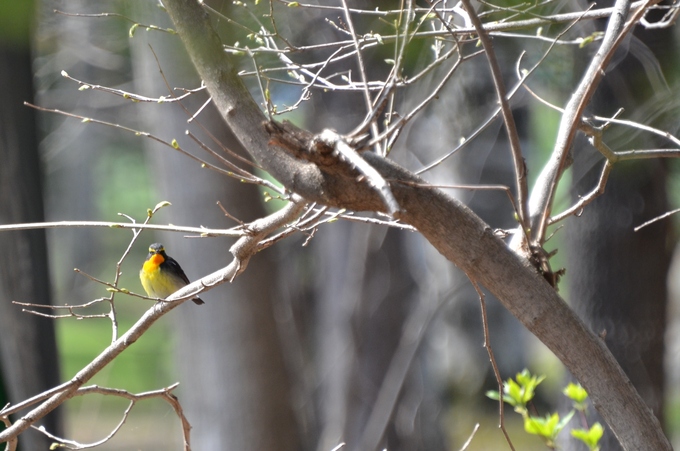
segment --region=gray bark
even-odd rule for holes
[[[595,405],[626,449],[647,450],[670,449],[670,445],[662,432],[658,422],[650,413],[605,346],[573,313],[555,291],[528,263],[509,250],[475,214],[458,202],[435,190],[423,189],[398,183],[391,183],[392,191],[400,206],[399,218],[415,227],[445,256],[476,280],[484,285],[533,333],[547,345],[588,390]],[[356,210],[386,210],[377,194],[367,186],[330,168],[323,170],[311,163],[298,160],[270,142],[270,137],[263,125],[265,119],[236,74],[205,14],[197,3],[177,0],[164,2],[199,74],[205,82],[217,107],[239,140],[261,165],[288,188],[309,200]],[[385,179],[423,182],[404,169],[371,153],[366,153],[364,157]]]

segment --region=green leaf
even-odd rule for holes
[[[579,383],[575,384],[570,382],[564,390],[563,389],[563,394],[573,401],[579,403],[583,403],[587,399],[588,395],[585,389]]]
[[[551,415],[546,415],[546,418],[529,416],[525,418],[524,425],[525,431],[530,434],[540,436],[549,439],[553,437],[555,429],[559,421],[559,415],[555,413]]]
[[[523,399],[522,392],[523,392],[522,388],[516,381],[512,379],[508,379],[504,384],[503,388],[504,390],[504,395],[510,397],[513,401],[512,405],[522,404],[522,397]]]
[[[487,397],[493,400],[497,401],[500,399],[500,395],[498,391],[490,390],[485,393],[485,394]]]
[[[589,430],[583,429],[573,429],[571,432],[572,436],[581,441],[588,446],[590,451],[595,451],[599,450],[598,444],[604,433],[604,428],[599,422],[594,424]]]
[[[153,208],[152,212],[154,213],[158,211],[158,210],[167,206],[171,206],[172,204],[168,201],[161,201]]]
[[[136,24],[133,24],[129,30],[129,37],[132,38],[133,38],[137,28],[138,28],[139,24],[135,23]]]
[[[517,382],[522,386],[523,390],[522,401],[524,405],[533,399],[535,395],[535,390],[538,385],[545,379],[545,375],[538,376],[532,375],[526,368],[522,372],[517,374],[516,377]]]
[[[595,32],[590,35],[584,38],[581,38],[581,42],[579,44],[579,48],[582,48],[592,43],[598,38],[599,38],[604,34],[601,32]]]
[[[532,417],[526,416],[524,419],[524,428],[527,433],[542,437],[546,445],[550,448],[554,449],[557,436],[566,423],[567,422],[560,422],[558,413],[553,413],[552,415],[548,415],[544,418],[538,417]]]

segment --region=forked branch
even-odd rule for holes
[[[588,391],[596,407],[626,449],[635,450],[671,450],[658,422],[634,389],[602,341],[586,328],[555,291],[527,261],[520,258],[495,236],[491,228],[465,206],[435,189],[413,186],[408,183],[423,184],[423,180],[392,162],[371,152],[364,152],[361,157],[385,179],[390,181],[391,190],[400,208],[400,220],[413,226],[426,237],[436,249],[496,296],[511,313],[552,350]],[[198,71],[223,118],[258,163],[290,191],[298,194],[308,201],[350,210],[387,211],[385,204],[375,189],[352,178],[322,170],[316,163],[298,158],[271,141],[270,135],[263,125],[267,120],[236,73],[234,62],[223,50],[220,40],[198,2],[183,0],[163,0],[165,5]]]
[[[159,319],[182,303],[173,301],[183,299],[187,300],[196,294],[233,279],[246,267],[251,256],[258,252],[258,245],[264,238],[297,218],[304,210],[306,204],[298,199],[297,202],[291,202],[284,208],[266,217],[254,221],[248,225],[248,233],[237,241],[230,250],[234,258],[228,266],[190,284],[168,297],[165,302],[158,302],[152,307],[125,333],[104,350],[69,381],[44,394],[39,395],[26,402],[21,403],[22,408],[38,405],[0,433],[0,443],[12,440],[57,407],[77,394],[77,390],[138,339]],[[11,405],[0,410],[0,419],[6,418],[18,409]]]
[[[555,147],[546,165],[539,175],[536,185],[531,194],[529,204],[533,234],[534,245],[540,246],[544,241],[556,188],[567,165],[568,157],[575,136],[580,126],[584,110],[589,103],[615,51],[626,36],[645,14],[648,8],[658,2],[658,0],[648,0],[634,12],[628,20],[631,4],[630,0],[617,0],[602,42],[598,51],[591,61],[582,79],[572,95],[564,110],[558,131]]]

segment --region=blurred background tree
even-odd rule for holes
[[[0,235],[0,328],[3,332],[3,338],[0,342],[0,404],[17,403],[59,384],[59,366],[53,320],[23,313],[10,301],[19,301],[37,304],[51,304],[51,290],[45,230],[29,230]],[[34,24],[34,4],[27,2],[3,2],[0,6],[0,84],[5,92],[0,98],[0,224],[44,221],[43,176],[38,146],[36,112],[23,106],[23,101],[33,101],[34,91],[32,69],[31,35]],[[36,431],[29,431],[22,441],[22,449],[47,449],[50,440]],[[45,418],[43,425],[61,434],[61,412],[57,411]]]

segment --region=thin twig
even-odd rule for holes
[[[679,212],[680,212],[680,209],[676,209],[665,213],[650,220],[645,222],[642,224],[634,228],[635,233],[636,232],[658,221],[666,218],[670,216]]]
[[[465,451],[470,445],[473,439],[480,427],[480,423],[476,423],[473,429],[473,430],[468,438],[461,448],[460,451]]]
[[[529,76],[535,72],[542,63],[547,58],[559,39],[571,29],[588,11],[582,13],[579,17],[574,19],[564,30],[557,35],[551,44],[535,64],[529,69],[519,75],[519,63],[522,58],[518,59],[518,76],[519,80],[506,96],[508,100],[512,98],[521,87],[525,86],[525,83]],[[482,133],[496,118],[501,113],[501,108],[499,105],[491,115],[455,148],[431,163],[415,172],[417,174],[421,174],[437,166],[460,150]]]
[[[548,220],[548,225],[552,225],[572,215],[578,216],[582,213],[585,206],[586,206],[598,197],[604,193],[608,177],[613,167],[613,163],[606,159],[599,179],[597,184],[593,190],[585,195],[580,197],[578,201],[572,206],[559,214],[555,215]]]
[[[609,118],[598,116],[593,116],[593,119],[599,121],[628,126],[637,129],[649,132],[656,135],[660,136],[672,142],[678,146],[680,146],[680,138],[676,137],[668,131],[662,130],[643,124],[634,121],[623,119],[613,118]]]
[[[565,108],[558,131],[555,147],[548,162],[540,173],[529,202],[534,245],[539,246],[543,243],[557,185],[566,167],[567,157],[585,109],[604,74],[605,69],[613,56],[615,50],[643,15],[647,8],[659,0],[648,0],[637,9],[630,19],[626,22],[631,6],[630,0],[617,0],[606,30],[602,43],[597,53],[592,59],[582,79]]]
[[[579,16],[582,12],[571,12],[514,21],[499,22],[497,21],[484,24],[484,28],[486,32],[501,31],[513,29],[528,28],[544,25],[551,25],[561,23],[571,22]],[[397,15],[401,10],[360,9],[350,9],[350,12],[366,16],[375,15],[380,16]],[[614,7],[593,9],[584,19],[591,20],[610,17],[615,11]],[[316,5],[296,2],[300,7],[311,8],[326,9],[340,11],[344,11],[343,7]],[[466,35],[477,32],[473,26],[460,27],[456,29],[457,34],[462,35]],[[449,32],[429,32],[428,36],[443,36]],[[632,4],[633,9],[644,4],[646,0],[640,0]],[[415,8],[416,13],[425,13],[430,8]],[[394,35],[381,36],[383,40],[388,39],[397,39]],[[454,12],[455,8],[442,9],[445,12]],[[304,50],[308,47],[296,47],[295,51]],[[677,6],[669,6],[668,9],[677,9]],[[346,43],[350,41],[342,41]]]
[[[80,119],[84,123],[90,122],[115,128],[131,133],[135,135],[147,138],[157,142],[175,150],[187,156],[197,162],[203,167],[213,170],[224,175],[236,178],[242,181],[247,181],[253,183],[261,183],[261,179],[252,176],[248,179],[237,176],[230,171],[225,170],[210,163],[192,154],[181,147],[175,139],[170,142],[166,141],[150,133],[141,131],[122,125],[75,114],[56,109],[47,108],[34,105],[24,101],[24,104],[37,110],[63,115],[69,117]]]
[[[242,221],[229,213],[219,200],[216,203],[226,217],[232,220],[237,223],[241,228],[246,227],[246,224]]]
[[[231,237],[240,237],[244,233],[237,228],[227,229],[211,229],[200,227],[190,227],[170,225],[140,224],[121,223],[101,221],[58,221],[56,222],[49,222],[10,224],[0,225],[0,232],[7,231],[12,231],[38,229],[64,228],[79,227],[100,227],[118,229],[140,229],[164,231],[179,232],[195,234],[201,237],[214,237],[218,236]]]
[[[356,51],[356,58],[359,69],[359,73],[364,86],[363,93],[367,114],[370,114],[373,108],[373,104],[370,93],[368,89],[368,80],[365,65],[358,40],[358,36],[355,31],[350,11],[346,0],[341,0],[350,34]],[[377,137],[379,130],[375,119],[371,122],[370,129],[373,137]],[[376,148],[375,150],[377,154],[382,154],[379,144],[375,143]]]
[[[180,384],[176,383],[168,387],[162,389],[136,394],[131,393],[125,390],[96,386],[97,385],[79,388],[76,392],[74,396],[83,396],[89,394],[101,394],[107,396],[115,396],[124,398],[130,401],[129,405],[125,410],[120,421],[108,435],[99,441],[91,443],[83,444],[73,440],[68,440],[49,433],[43,426],[37,427],[33,427],[52,439],[60,443],[60,447],[75,450],[94,448],[110,441],[125,423],[131,410],[138,401],[154,398],[161,398],[167,402],[172,406],[179,418],[182,425],[183,432],[184,450],[190,451],[190,426],[177,399],[171,392]]]
[[[517,196],[516,204],[518,213],[518,222],[522,228],[527,229],[528,225],[527,208],[528,190],[526,172],[526,168],[522,154],[519,136],[513,114],[507,98],[507,94],[501,70],[496,57],[492,42],[475,10],[472,6],[470,0],[461,0],[475,28],[486,53],[502,115],[509,141],[514,167]]]
[[[438,97],[443,88],[463,62],[482,53],[480,52],[475,52],[474,54],[465,56],[465,57],[460,56],[431,92],[416,106],[409,111],[410,112],[391,125],[383,134],[390,137],[387,145],[389,150],[392,147],[403,130],[405,125],[417,114]]]
[[[16,437],[57,407],[74,396],[79,388],[138,339],[160,318],[181,304],[175,301],[184,298],[188,299],[207,289],[232,280],[245,268],[250,257],[257,252],[257,244],[268,235],[293,220],[301,214],[306,204],[299,199],[295,202],[290,202],[286,207],[264,218],[256,220],[249,224],[249,234],[239,239],[230,249],[234,258],[228,266],[186,286],[168,297],[167,301],[154,304],[127,332],[101,352],[98,356],[76,374],[71,380],[55,389],[48,391],[49,395],[41,394],[31,400],[44,396],[50,397],[6,429],[0,432],[0,442],[5,442]],[[5,416],[9,414],[10,407],[0,411],[0,416]]]
[[[466,274],[471,283],[478,294],[480,304],[484,337],[484,347],[486,348],[498,386],[499,394],[499,427],[502,431],[508,444],[512,451],[516,451],[505,427],[504,420],[504,403],[502,393],[503,395],[503,381],[498,368],[490,342],[487,313],[486,309],[485,296],[483,292],[475,280]]]
[[[175,30],[170,28],[164,28],[154,25],[150,25],[142,24],[133,19],[118,13],[98,13],[94,14],[78,13],[70,13],[55,9],[54,13],[66,16],[73,17],[98,18],[104,18],[111,17],[120,18],[132,23],[133,25],[129,33],[131,37],[134,33],[134,30],[139,27],[149,30],[159,31],[175,35],[177,34]]]
[[[112,335],[111,344],[118,338],[118,321],[115,306],[115,297],[116,293],[121,291],[118,286],[121,274],[121,267],[123,262],[130,252],[132,247],[139,237],[142,231],[141,229],[134,228],[132,230],[133,236],[125,250],[116,264],[114,280],[112,284],[108,300],[110,308],[109,312],[109,316],[112,326]],[[169,204],[162,202],[157,204],[154,208],[147,212],[147,214],[143,224],[148,224],[155,213]],[[133,223],[137,223],[134,219],[127,215],[122,215],[129,219]]]
[[[163,96],[159,97],[149,97],[136,94],[121,90],[108,87],[107,86],[97,85],[82,81],[71,76],[64,70],[62,70],[60,75],[81,85],[81,91],[83,88],[96,90],[115,95],[134,102],[163,103],[169,103],[178,102],[197,92],[205,90],[205,85],[195,89],[182,89],[186,92],[182,96],[174,97],[167,97]]]

